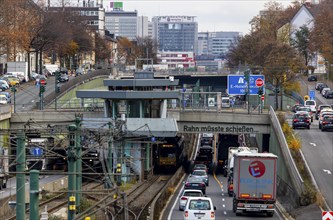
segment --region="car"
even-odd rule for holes
[[[317,90],[320,90],[320,86],[324,84],[323,82],[317,82],[315,86],[316,91]]]
[[[193,177],[201,178],[203,181],[204,183],[205,181],[206,186],[209,186],[209,177],[206,171],[204,170],[194,170],[190,176]]]
[[[68,75],[64,74],[61,74],[58,79],[59,82],[65,82],[69,81],[69,79]]]
[[[0,95],[5,95],[7,99],[8,103],[11,103],[11,96],[10,92],[6,92],[2,91],[1,93],[0,91]]]
[[[315,113],[316,111],[316,105],[317,107],[316,102],[315,100],[306,100],[304,104],[304,106],[309,106],[311,110],[311,111]]]
[[[321,86],[320,87],[319,93],[320,92],[321,94],[324,88],[329,88],[329,86],[325,84]]]
[[[292,122],[292,128],[295,129],[301,127],[305,128],[310,129],[311,119],[310,120],[310,115],[306,112],[298,112],[293,115]]]
[[[328,87],[326,87],[322,89],[321,92],[322,96],[324,97],[326,93],[326,92],[332,90]]]
[[[179,203],[179,210],[182,211],[183,211],[187,202],[190,196],[191,197],[204,197],[204,196],[201,190],[187,189],[185,191],[184,189],[180,196]]]
[[[0,95],[0,104],[8,104],[8,100],[5,95]]]
[[[291,110],[295,113],[296,113],[296,112],[299,107],[303,107],[303,105],[299,103],[295,104],[294,103],[294,107],[293,105]]]
[[[224,108],[230,108],[231,104],[230,106],[231,101],[229,97],[222,97],[221,100],[221,107]]]
[[[15,77],[5,77],[8,79],[10,87],[11,86],[19,86],[20,85],[20,81]]]
[[[7,90],[8,89],[7,85],[3,82],[0,82],[0,90],[3,91]]]
[[[193,170],[205,170],[208,174],[208,167],[204,164],[195,164],[193,168]]]
[[[319,115],[322,109],[332,109],[332,107],[330,105],[326,104],[321,104],[323,105],[319,105],[317,108],[316,114],[315,118],[318,120],[319,119]]]
[[[312,123],[313,121],[313,114],[315,114],[311,111],[310,107],[306,106],[301,106],[303,107],[299,107],[296,112],[297,114],[297,112],[301,112],[304,111],[309,113],[311,120]]]
[[[212,199],[209,197],[190,197],[187,202],[184,211],[183,216],[184,214],[184,220],[215,220],[215,212],[216,208],[213,204]]]
[[[37,76],[39,76],[39,74],[35,72],[31,72],[31,76],[30,76],[32,80],[36,80]]]
[[[312,75],[308,77],[308,81],[317,81],[317,76]]]
[[[333,90],[329,90],[331,91],[327,91],[324,96],[326,99],[330,99],[333,98]]]
[[[202,178],[192,177],[188,177],[188,178],[185,182],[184,189],[196,189],[201,190],[204,195],[206,194],[206,185]]]
[[[319,129],[321,129],[323,118],[325,115],[333,115],[333,110],[331,109],[323,109],[320,113],[319,117],[318,121],[319,119]]]
[[[324,115],[323,118],[321,127],[321,131],[324,131],[328,129],[333,129],[333,114],[329,115]]]

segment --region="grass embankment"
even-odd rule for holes
[[[302,146],[302,144],[300,138],[296,135],[294,131],[291,127],[286,120],[285,115],[285,113],[279,111],[278,115],[277,115],[284,134],[290,150],[292,156],[299,172],[304,182],[304,189],[300,203],[302,204],[300,205],[308,205],[313,203],[317,203],[318,205],[322,207],[323,205],[322,198],[320,194],[313,185],[312,180],[304,161],[300,151]]]

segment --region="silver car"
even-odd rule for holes
[[[183,211],[187,202],[189,197],[204,197],[204,196],[201,190],[189,189],[185,189],[181,195],[180,194],[179,203],[179,210],[182,211]]]
[[[205,186],[209,186],[209,177],[206,171],[204,170],[194,170],[190,176],[193,177],[199,178],[203,180],[202,181],[207,185]]]

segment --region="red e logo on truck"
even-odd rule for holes
[[[265,171],[265,165],[260,161],[253,161],[249,166],[249,171],[250,175],[256,178],[258,178],[264,175]]]

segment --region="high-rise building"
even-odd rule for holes
[[[115,38],[119,36],[128,38],[130,40],[135,40],[137,35],[137,28],[138,22],[137,11],[133,11],[131,12],[118,9],[117,10],[113,9],[115,10],[105,12],[105,27],[110,33],[115,35]]]
[[[143,38],[148,37],[149,34],[148,29],[148,22],[149,24],[148,17],[146,16],[138,16],[137,21],[137,36]]]
[[[231,45],[236,42],[236,39],[241,36],[241,32],[199,32],[198,35],[198,44],[197,55],[210,55],[222,57],[226,55],[228,52]]]
[[[161,51],[196,52],[197,50],[198,23],[195,20],[195,16],[156,16],[152,18],[153,26],[153,38],[157,40],[159,46],[159,50]]]

